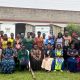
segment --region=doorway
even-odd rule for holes
[[[15,35],[23,33],[25,34],[26,26],[25,28],[26,24],[24,23],[17,23],[15,26]]]

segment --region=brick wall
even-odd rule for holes
[[[53,23],[51,22],[64,23],[80,23],[80,11],[70,11],[56,10],[47,10],[43,9],[45,10],[41,9],[36,9],[22,8],[14,8],[4,7],[0,7],[0,21],[19,21],[23,22],[21,21],[26,22],[30,22],[28,21],[33,22],[48,22]]]

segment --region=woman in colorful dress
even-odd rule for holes
[[[55,50],[55,70],[53,71],[59,71],[63,72],[64,59],[63,56],[63,50],[60,44],[57,44],[57,46]]]
[[[13,73],[13,72],[15,68],[14,56],[14,52],[12,48],[11,47],[11,42],[8,42],[7,44],[7,48],[3,50],[2,56],[2,60],[1,65],[3,74],[4,73]]]
[[[14,45],[14,34],[12,32],[10,36],[12,37],[8,38],[8,42],[11,42],[11,46],[13,49]]]
[[[21,46],[21,39],[19,34],[17,34],[16,37],[14,44],[15,49],[18,51],[20,50]]]
[[[39,31],[38,30],[37,35],[39,36],[35,37],[34,42],[39,48],[41,50],[42,50],[43,42],[43,38],[41,36],[41,32]]]
[[[43,69],[49,72],[51,71],[52,63],[52,62],[54,59],[55,58],[51,57],[53,53],[51,47],[51,45],[50,42],[47,46],[47,50],[46,48],[44,54],[45,52],[44,57],[44,58],[42,62],[42,66],[41,64],[42,69]]]
[[[49,34],[48,39],[46,39],[45,43],[47,46],[49,42],[50,44],[53,45],[54,45],[55,41],[52,35],[50,35]]]
[[[18,35],[17,33],[16,38],[14,42],[14,46],[15,56],[14,57],[16,68],[20,67],[19,66],[18,53],[18,52],[21,48],[21,39],[19,33]]]
[[[63,33],[58,33],[58,38],[57,36],[55,43],[57,47],[57,43],[58,44],[62,45],[60,46],[63,47],[64,41],[62,34]]]
[[[31,66],[33,70],[40,70],[41,68],[42,59],[41,58],[41,50],[37,47],[39,46],[35,45],[34,46],[30,53],[31,62]]]
[[[21,50],[19,50],[18,54],[18,58],[20,65],[20,70],[23,70],[28,67],[29,68],[30,68],[29,63],[30,63],[29,56],[29,52],[25,47],[23,44]]]
[[[76,72],[77,70],[77,62],[76,58],[78,55],[78,50],[76,49],[75,48],[74,44],[71,44],[71,48],[68,50],[67,54],[69,57],[67,60],[68,66],[68,70],[71,72]]]

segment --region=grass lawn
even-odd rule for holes
[[[46,73],[48,72],[37,71],[39,72],[35,72],[36,80],[80,80],[80,73],[74,73],[64,72],[60,73],[62,72],[52,72]],[[23,72],[16,72],[12,74],[0,74],[0,80],[33,80],[32,77],[31,73],[27,71]]]

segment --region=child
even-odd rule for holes
[[[29,59],[29,51],[27,50],[26,49],[24,45],[23,44],[21,50],[18,51],[18,58],[20,65],[20,70],[23,70],[28,67],[29,69],[30,67],[29,62],[30,64]]]
[[[4,51],[3,49],[2,58],[3,56],[1,64],[2,68],[2,72],[5,73],[12,73],[13,72],[15,67],[14,56],[14,52],[12,48],[11,47],[11,42],[9,42],[7,43],[7,47]]]
[[[63,65],[64,61],[63,56],[63,49],[62,49],[60,44],[57,44],[57,46],[55,50],[55,70],[53,71],[59,71],[63,72]]]

